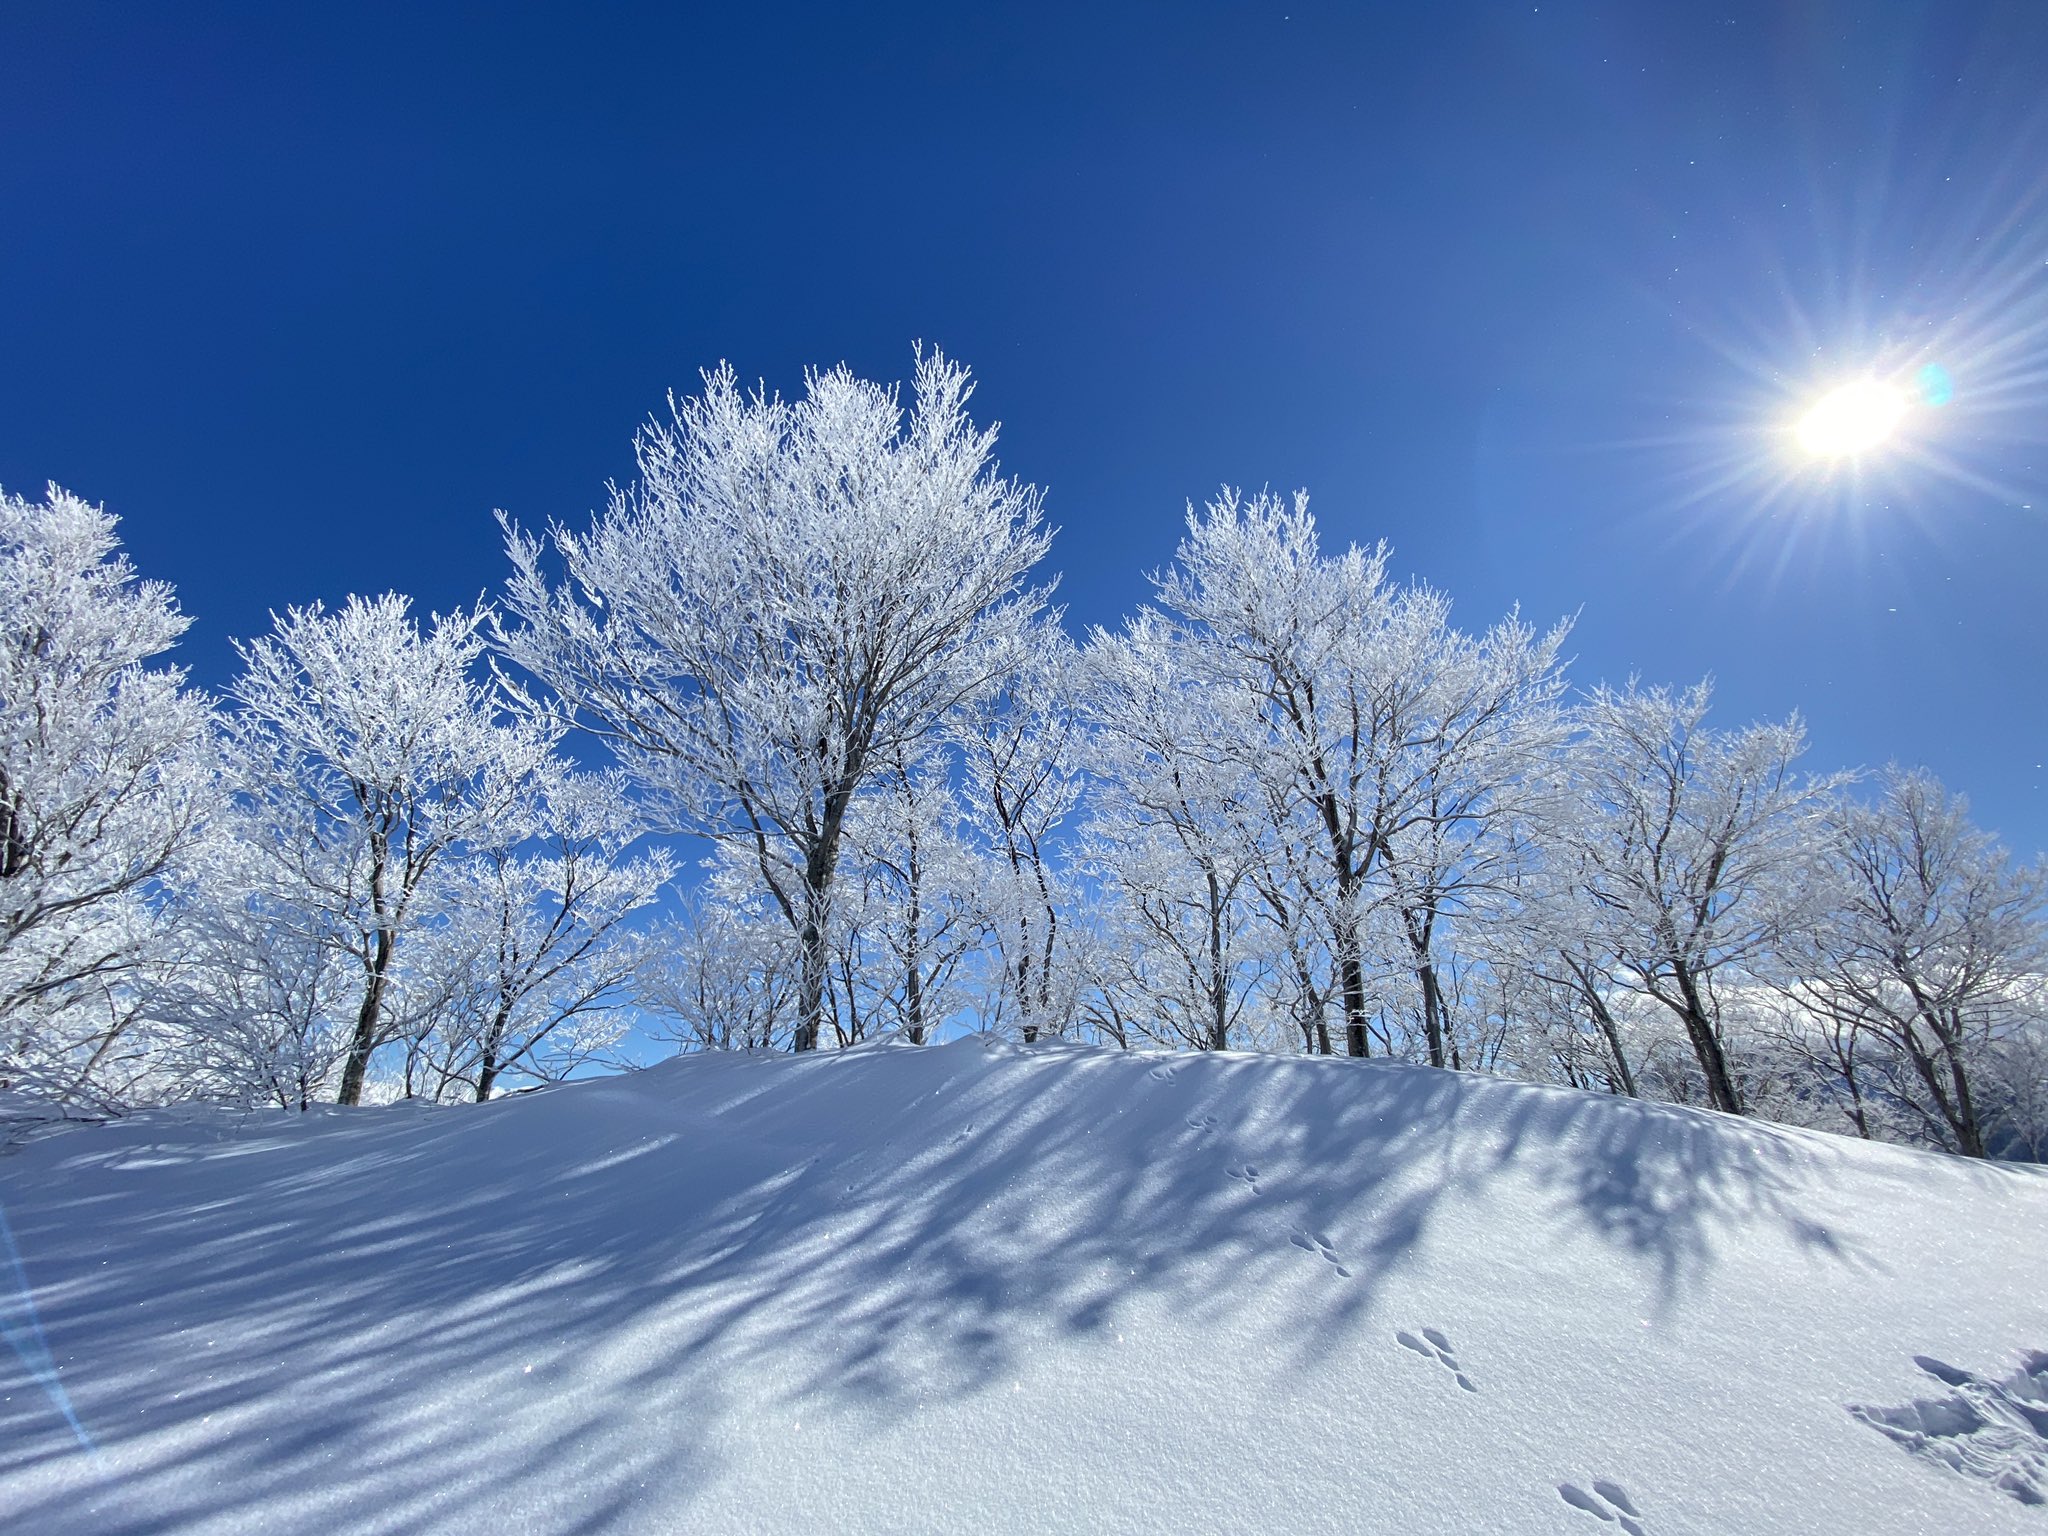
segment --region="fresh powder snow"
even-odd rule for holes
[[[1257,1055],[1133,1053],[972,1037],[924,1049],[889,1041],[811,1057],[712,1054],[472,1106],[253,1112],[167,1110],[16,1137],[0,1164],[0,1529],[31,1533],[897,1531],[1892,1533],[2048,1531],[2048,1169],[1984,1164],[1655,1104],[1404,1065]]]

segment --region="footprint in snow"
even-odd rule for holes
[[[1604,1480],[1593,1480],[1590,1492],[1570,1482],[1558,1484],[1559,1496],[1569,1505],[1592,1515],[1604,1522],[1616,1523],[1629,1536],[1645,1536],[1641,1514],[1625,1490],[1618,1484]]]
[[[1212,1115],[1189,1117],[1186,1122],[1187,1127],[1198,1136],[1205,1135],[1215,1129],[1219,1122],[1217,1116]]]
[[[1475,1392],[1479,1390],[1457,1362],[1448,1336],[1436,1328],[1423,1328],[1419,1337],[1405,1330],[1397,1330],[1396,1341],[1409,1350],[1439,1363],[1452,1373],[1459,1387],[1468,1392]]]
[[[1259,1181],[1259,1169],[1254,1165],[1248,1163],[1227,1167],[1226,1172],[1230,1177],[1243,1183],[1253,1195],[1260,1193]]]
[[[1303,1229],[1297,1229],[1290,1235],[1290,1240],[1294,1245],[1320,1257],[1331,1265],[1338,1276],[1349,1278],[1352,1274],[1343,1264],[1326,1234],[1319,1233]]]
[[[1158,1081],[1170,1082],[1177,1074],[1180,1069],[1177,1064],[1160,1065],[1150,1070],[1148,1076]]]

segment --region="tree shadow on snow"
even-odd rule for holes
[[[1875,1262],[1811,1214],[1830,1140],[1695,1112],[1404,1066],[1243,1056],[1152,1056],[964,1041],[938,1049],[880,1046],[814,1059],[709,1057],[466,1109],[408,1109],[75,1131],[0,1163],[0,1186],[34,1291],[35,1321],[96,1453],[83,1450],[22,1358],[0,1356],[0,1502],[22,1531],[136,1533],[200,1526],[396,1532],[493,1524],[515,1510],[519,1530],[602,1531],[677,1505],[765,1439],[795,1456],[806,1403],[881,1420],[992,1389],[1047,1336],[1111,1336],[1132,1305],[1271,1332],[1287,1349],[1354,1348],[1376,1300],[1456,1201],[1483,1198],[1512,1169],[1542,1231],[1598,1235],[1670,1303],[1710,1277],[1719,1238],[1772,1234],[1826,1265]]]

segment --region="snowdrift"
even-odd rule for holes
[[[701,1057],[471,1108],[158,1115],[44,1136],[1,1158],[0,1325],[0,1530],[27,1532],[1113,1531],[1810,1533],[2048,1531],[2048,1306],[2048,1177],[1670,1108],[1397,1065],[1257,1057],[1124,1054],[973,1039],[922,1049],[886,1043],[810,1058]]]

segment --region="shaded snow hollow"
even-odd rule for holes
[[[707,1056],[470,1108],[159,1115],[45,1136],[0,1159],[0,1196],[15,1241],[0,1256],[0,1528],[22,1532],[1121,1531],[1732,1533],[2043,1531],[2044,1512],[2022,1503],[2032,1362],[2048,1344],[2048,1177],[1612,1098],[1385,1063],[1124,1053],[968,1039],[924,1050],[885,1043],[812,1058]],[[2020,1392],[1983,1438],[1942,1393]]]

